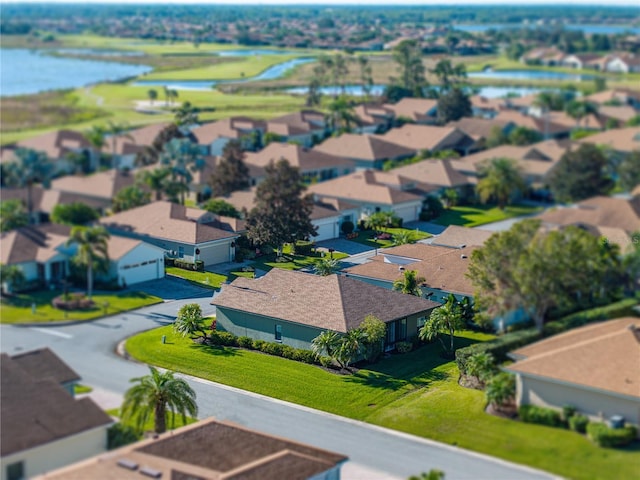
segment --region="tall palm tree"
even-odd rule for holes
[[[147,92],[148,97],[150,101],[150,105],[153,106],[153,102],[157,99],[158,95],[157,91],[154,89],[149,89]]]
[[[454,352],[454,335],[456,331],[464,327],[464,322],[462,318],[462,312],[454,295],[450,294],[445,304],[433,310],[428,320],[419,332],[419,339],[430,341],[437,337],[443,348],[451,356]],[[440,337],[440,333],[444,331],[450,334],[450,347],[448,348]]]
[[[422,293],[420,285],[426,281],[425,278],[418,276],[417,271],[413,270],[405,270],[401,279],[394,281],[393,286],[393,290],[398,291],[402,293],[408,294],[420,297]]]
[[[598,113],[598,110],[596,105],[590,102],[574,100],[567,104],[565,108],[567,115],[568,115],[576,120],[576,129],[580,126],[582,119],[587,117],[592,114],[594,115]]]
[[[198,145],[186,139],[179,139],[175,138],[166,144],[159,157],[160,163],[168,167],[171,173],[172,180],[178,180],[182,183],[184,188],[180,194],[181,203],[184,204],[184,193],[189,190],[189,185],[193,180],[193,174],[197,171],[202,170],[205,166],[205,160]]]
[[[361,86],[363,93],[364,101],[368,101],[373,85],[372,68],[369,61],[368,57],[362,55],[357,57],[358,64],[360,68],[360,72]]]
[[[110,236],[105,227],[90,227],[76,226],[72,228],[69,239],[67,241],[67,245],[77,244],[77,251],[75,257],[75,263],[87,267],[87,296],[91,300],[93,287],[93,275],[94,269],[98,268],[108,260],[108,247],[107,242]]]
[[[496,199],[500,210],[503,210],[509,202],[513,194],[518,191],[525,192],[526,186],[520,168],[515,160],[507,158],[495,158],[481,168],[481,178],[477,185],[477,191],[481,199],[485,204],[492,198]]]
[[[53,174],[54,167],[52,163],[44,152],[40,152],[30,149],[19,148],[15,152],[16,161],[6,164],[4,172],[7,176],[6,180],[7,184],[19,187],[27,187],[27,211],[29,216],[29,220],[32,221],[33,202],[32,195],[32,188],[35,183],[41,183],[45,188],[49,187]]]
[[[193,417],[197,415],[196,395],[194,391],[184,379],[175,378],[174,373],[169,371],[161,372],[150,365],[150,375],[131,379],[132,383],[137,382],[137,384],[131,387],[125,394],[121,412],[123,420],[135,419],[138,430],[141,430],[153,412],[156,433],[162,433],[166,431],[166,423],[167,409],[173,413],[172,420],[179,413],[185,423],[187,414]]]
[[[342,339],[338,354],[339,362],[344,368],[348,368],[351,362],[355,359],[362,353],[366,346],[367,336],[363,330],[359,328],[349,330],[342,338]]]
[[[93,125],[89,130],[84,133],[85,138],[89,141],[90,144],[95,148],[97,152],[101,151],[105,144],[105,137],[106,131],[105,127],[97,125]]]
[[[167,186],[167,181],[171,173],[170,169],[165,167],[152,170],[147,170],[137,173],[137,180],[149,187],[150,190],[154,193],[156,201],[162,199],[162,195],[165,191]]]
[[[348,100],[344,95],[342,95],[332,101],[329,106],[329,122],[333,131],[346,132],[350,132],[352,128],[357,122],[358,118],[355,114],[352,106]]]

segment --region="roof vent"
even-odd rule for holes
[[[399,268],[400,273],[401,272],[405,271],[405,267],[401,266]]]
[[[133,461],[126,459],[120,459],[117,463],[118,466],[126,469],[134,471],[138,468],[138,464]]]
[[[460,258],[463,259],[469,258],[466,256],[468,255],[463,254],[461,254]]]
[[[161,478],[162,476],[162,472],[148,467],[142,467],[139,472],[143,475],[147,476],[151,478]]]

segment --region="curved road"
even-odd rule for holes
[[[343,468],[343,478],[368,480],[404,478],[434,468],[445,470],[447,480],[462,479],[512,480],[525,479],[553,479],[549,474],[409,435],[370,425],[199,379],[187,377],[197,396],[201,419],[211,416],[228,420],[269,433],[282,436],[348,455],[351,461]],[[129,387],[129,379],[149,373],[146,366],[125,360],[115,354],[116,344],[129,335],[171,322],[181,304],[197,302],[202,306],[205,314],[214,313],[214,307],[210,305],[210,290],[201,297],[171,301],[123,314],[91,322],[58,327],[19,327],[8,325],[0,326],[0,351],[10,354],[45,346],[50,348],[82,376],[83,382],[119,396]]]

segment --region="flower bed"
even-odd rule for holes
[[[84,293],[74,293],[55,297],[52,301],[52,307],[63,310],[87,310],[95,307],[95,302],[87,297]]]

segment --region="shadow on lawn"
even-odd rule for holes
[[[233,348],[226,347],[214,345],[209,345],[197,343],[193,343],[189,348],[199,351],[201,353],[213,356],[218,356],[228,357],[237,355],[237,349]]]
[[[428,386],[433,382],[447,379],[448,375],[444,372],[434,371],[424,372],[419,376],[409,379],[405,379],[391,376],[382,373],[369,370],[362,370],[357,373],[349,377],[345,377],[347,382],[355,383],[370,387],[379,388],[386,390],[399,390],[409,385],[414,388],[423,388]]]

